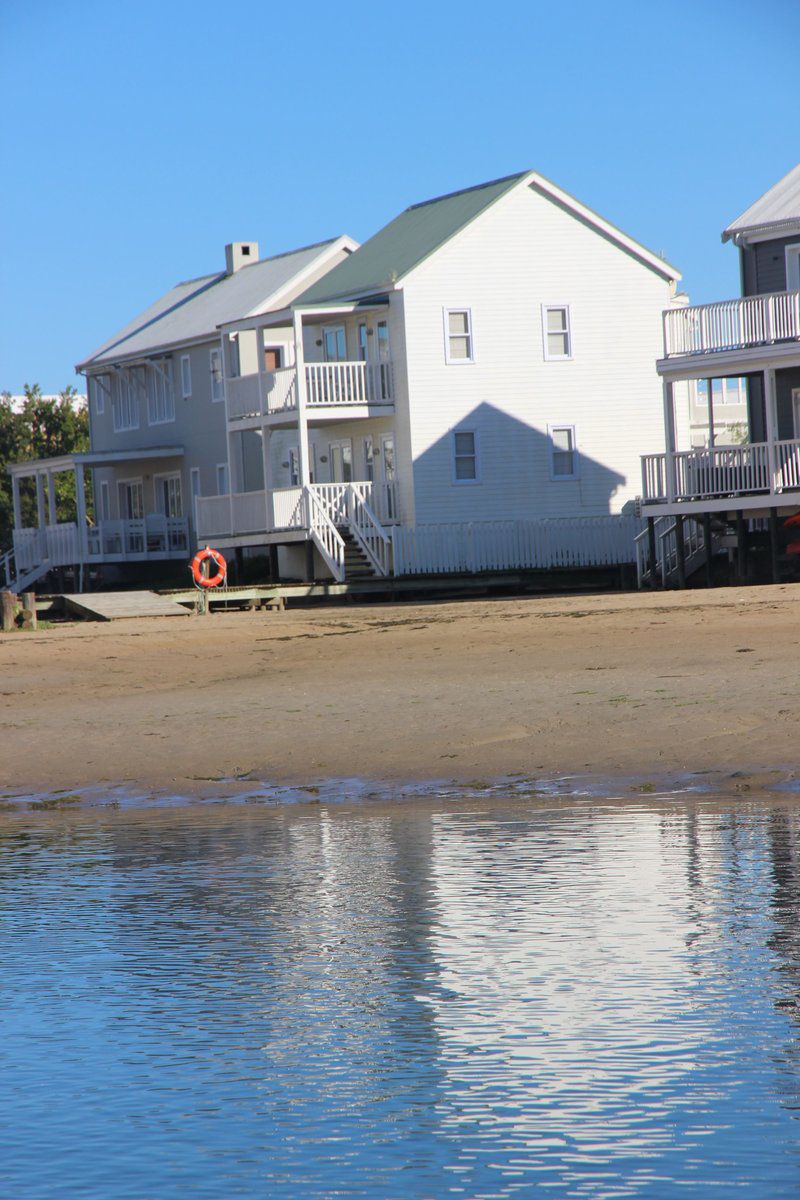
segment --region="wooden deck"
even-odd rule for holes
[[[62,599],[66,611],[89,619],[106,621],[127,618],[148,617],[183,616],[189,615],[189,610],[174,600],[151,591],[120,591],[70,594],[63,594]]]

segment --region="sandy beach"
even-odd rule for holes
[[[0,783],[6,795],[108,784],[210,796],[235,777],[312,786],[328,778],[356,776],[378,781],[440,779],[470,783],[504,776],[603,775],[639,778],[644,785],[671,772],[718,772],[742,790],[791,773],[795,762],[798,677],[800,673],[800,589],[778,586],[662,594],[545,597],[423,604],[317,607],[276,614],[240,613],[199,617],[75,624],[0,636]]]

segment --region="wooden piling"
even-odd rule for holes
[[[23,619],[23,627],[27,629],[36,630],[38,627],[38,623],[35,593],[31,592],[22,593]]]
[[[8,591],[2,591],[0,594],[0,623],[3,632],[10,632],[15,628],[16,624],[17,606],[18,602],[15,593]]]

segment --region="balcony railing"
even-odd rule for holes
[[[354,362],[308,363],[305,367],[306,397],[309,409],[390,405],[394,402],[393,367],[391,362],[369,363],[358,361]],[[295,411],[297,407],[297,391],[296,368],[290,367],[266,373],[261,377],[255,374],[229,379],[226,384],[228,419],[232,421],[250,417],[262,417]]]
[[[198,497],[196,501],[198,537],[202,542],[216,538],[307,528],[306,515],[302,502],[303,489],[297,486],[269,491],[262,490],[216,497]],[[355,484],[380,523],[392,523],[400,519],[395,482],[363,482]],[[345,483],[311,485],[316,497],[335,526],[346,523],[345,495],[349,485]]]
[[[665,310],[664,315],[664,348],[666,358],[735,350],[789,341],[800,340],[800,291],[787,291],[724,301],[711,304]]]
[[[769,443],[764,442],[664,454],[642,456],[643,498],[645,502],[686,501],[752,495],[779,494],[800,490],[800,438]],[[670,474],[674,482],[670,488]]]
[[[40,528],[16,528],[13,534],[15,557],[18,571],[26,571],[47,562],[54,567],[74,564],[132,559],[139,560],[177,556],[189,550],[188,518],[149,514],[140,519],[102,521],[80,531],[74,522],[63,522]]]

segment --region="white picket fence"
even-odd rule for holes
[[[561,518],[463,524],[441,524],[411,528],[397,527],[393,531],[394,574],[398,576],[460,572],[468,573],[517,569],[549,569],[633,564],[635,560],[635,539],[643,527],[643,520],[631,514],[589,518]]]

